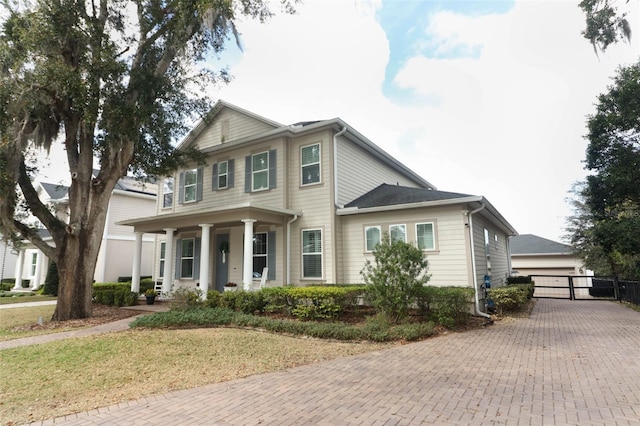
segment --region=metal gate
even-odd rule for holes
[[[531,275],[535,288],[533,297],[538,298],[547,298],[577,300],[620,300],[620,289],[618,281],[614,278],[587,276],[557,275]]]

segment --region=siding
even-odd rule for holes
[[[338,142],[338,203],[343,206],[371,190],[384,183],[395,185],[399,183],[401,185],[411,187],[419,187],[414,181],[390,168],[383,162],[375,158],[363,149],[359,147],[347,140],[339,137]]]
[[[491,287],[498,287],[506,285],[506,279],[509,275],[507,246],[506,243],[508,236],[494,225],[489,222],[480,212],[473,216],[474,238],[474,245],[476,260],[476,269],[478,284],[483,283],[485,275],[491,275]],[[485,247],[484,229],[489,230],[489,253],[491,265],[491,271],[488,271]],[[495,243],[495,236],[498,235],[498,244]]]
[[[207,148],[247,137],[273,129],[274,127],[259,120],[240,113],[236,111],[225,108],[219,114],[215,116],[214,120],[198,137],[194,142],[193,146],[202,149]],[[228,126],[228,136],[223,138],[223,126]]]
[[[407,241],[415,244],[415,223],[428,222],[434,222],[436,237],[436,251],[425,251],[429,263],[430,285],[443,286],[470,286],[467,264],[467,249],[465,243],[465,236],[466,230],[463,213],[460,207],[452,207],[427,208],[344,216],[342,220],[344,224],[344,234],[342,239],[344,263],[345,267],[344,276],[344,281],[350,283],[363,282],[360,272],[367,260],[373,261],[373,254],[365,253],[364,242],[364,226],[370,226],[381,225],[383,233],[388,231],[388,224],[407,224]]]
[[[127,236],[131,237],[133,234],[133,230],[130,226],[120,225],[116,225],[117,222],[128,219],[139,217],[150,216],[155,213],[156,201],[157,197],[147,196],[141,199],[138,194],[132,195],[126,195],[122,193],[113,193],[109,205],[109,209],[107,218],[108,222],[105,226],[105,232],[110,236]]]

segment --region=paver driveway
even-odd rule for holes
[[[640,314],[613,302],[539,300],[529,319],[516,320],[469,332],[459,333],[391,349],[183,391],[160,395],[67,417],[46,421],[42,424],[162,425],[292,425],[305,424],[328,425],[411,425],[415,424],[518,425],[640,425]]]

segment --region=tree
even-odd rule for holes
[[[626,13],[620,13],[615,5],[615,1],[605,0],[582,0],[579,5],[585,13],[586,21],[585,29],[582,32],[583,36],[589,40],[597,53],[598,49],[602,51],[606,50],[608,46],[623,39],[630,40],[631,34],[631,27],[626,17]]]
[[[416,301],[421,292],[422,287],[429,281],[430,277],[427,273],[428,269],[428,262],[421,250],[410,244],[400,241],[392,242],[388,235],[384,235],[381,242],[375,248],[373,252],[375,266],[368,259],[361,273],[367,286],[367,298],[378,311],[384,314],[393,322],[398,322],[408,317],[409,309]]]
[[[572,244],[585,260],[586,266],[597,271],[628,277],[637,276],[640,270],[640,187],[640,95],[640,63],[620,69],[607,93],[599,95],[595,114],[588,117],[588,144],[585,166],[591,173],[574,192],[578,198],[574,200],[574,213],[569,222],[569,236]]]
[[[110,196],[119,178],[131,172],[138,176],[160,175],[197,156],[194,152],[178,154],[171,143],[186,132],[185,122],[205,113],[210,105],[203,95],[210,84],[229,81],[226,70],[216,72],[196,67],[208,54],[219,55],[231,36],[238,37],[235,22],[237,16],[246,16],[264,21],[272,15],[264,0],[33,0],[1,0],[5,10],[0,17],[0,231],[16,240],[28,239],[57,264],[60,280],[58,301],[53,320],[91,317],[91,285]],[[30,152],[40,149],[49,150],[53,143],[62,143],[66,149],[71,183],[68,194],[70,211],[68,224],[58,219],[39,201],[32,183],[34,170],[27,161]],[[25,211],[34,216],[48,229],[55,246],[51,248],[21,217]],[[98,159],[100,171],[95,177],[92,173],[94,157]],[[289,13],[292,6],[289,0],[281,0]]]

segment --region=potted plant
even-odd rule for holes
[[[237,284],[233,282],[229,282],[224,285],[224,291],[235,291],[237,288]]]
[[[154,289],[152,288],[150,288],[146,290],[144,294],[146,298],[146,301],[147,305],[153,305],[155,301],[155,299],[157,295]]]

